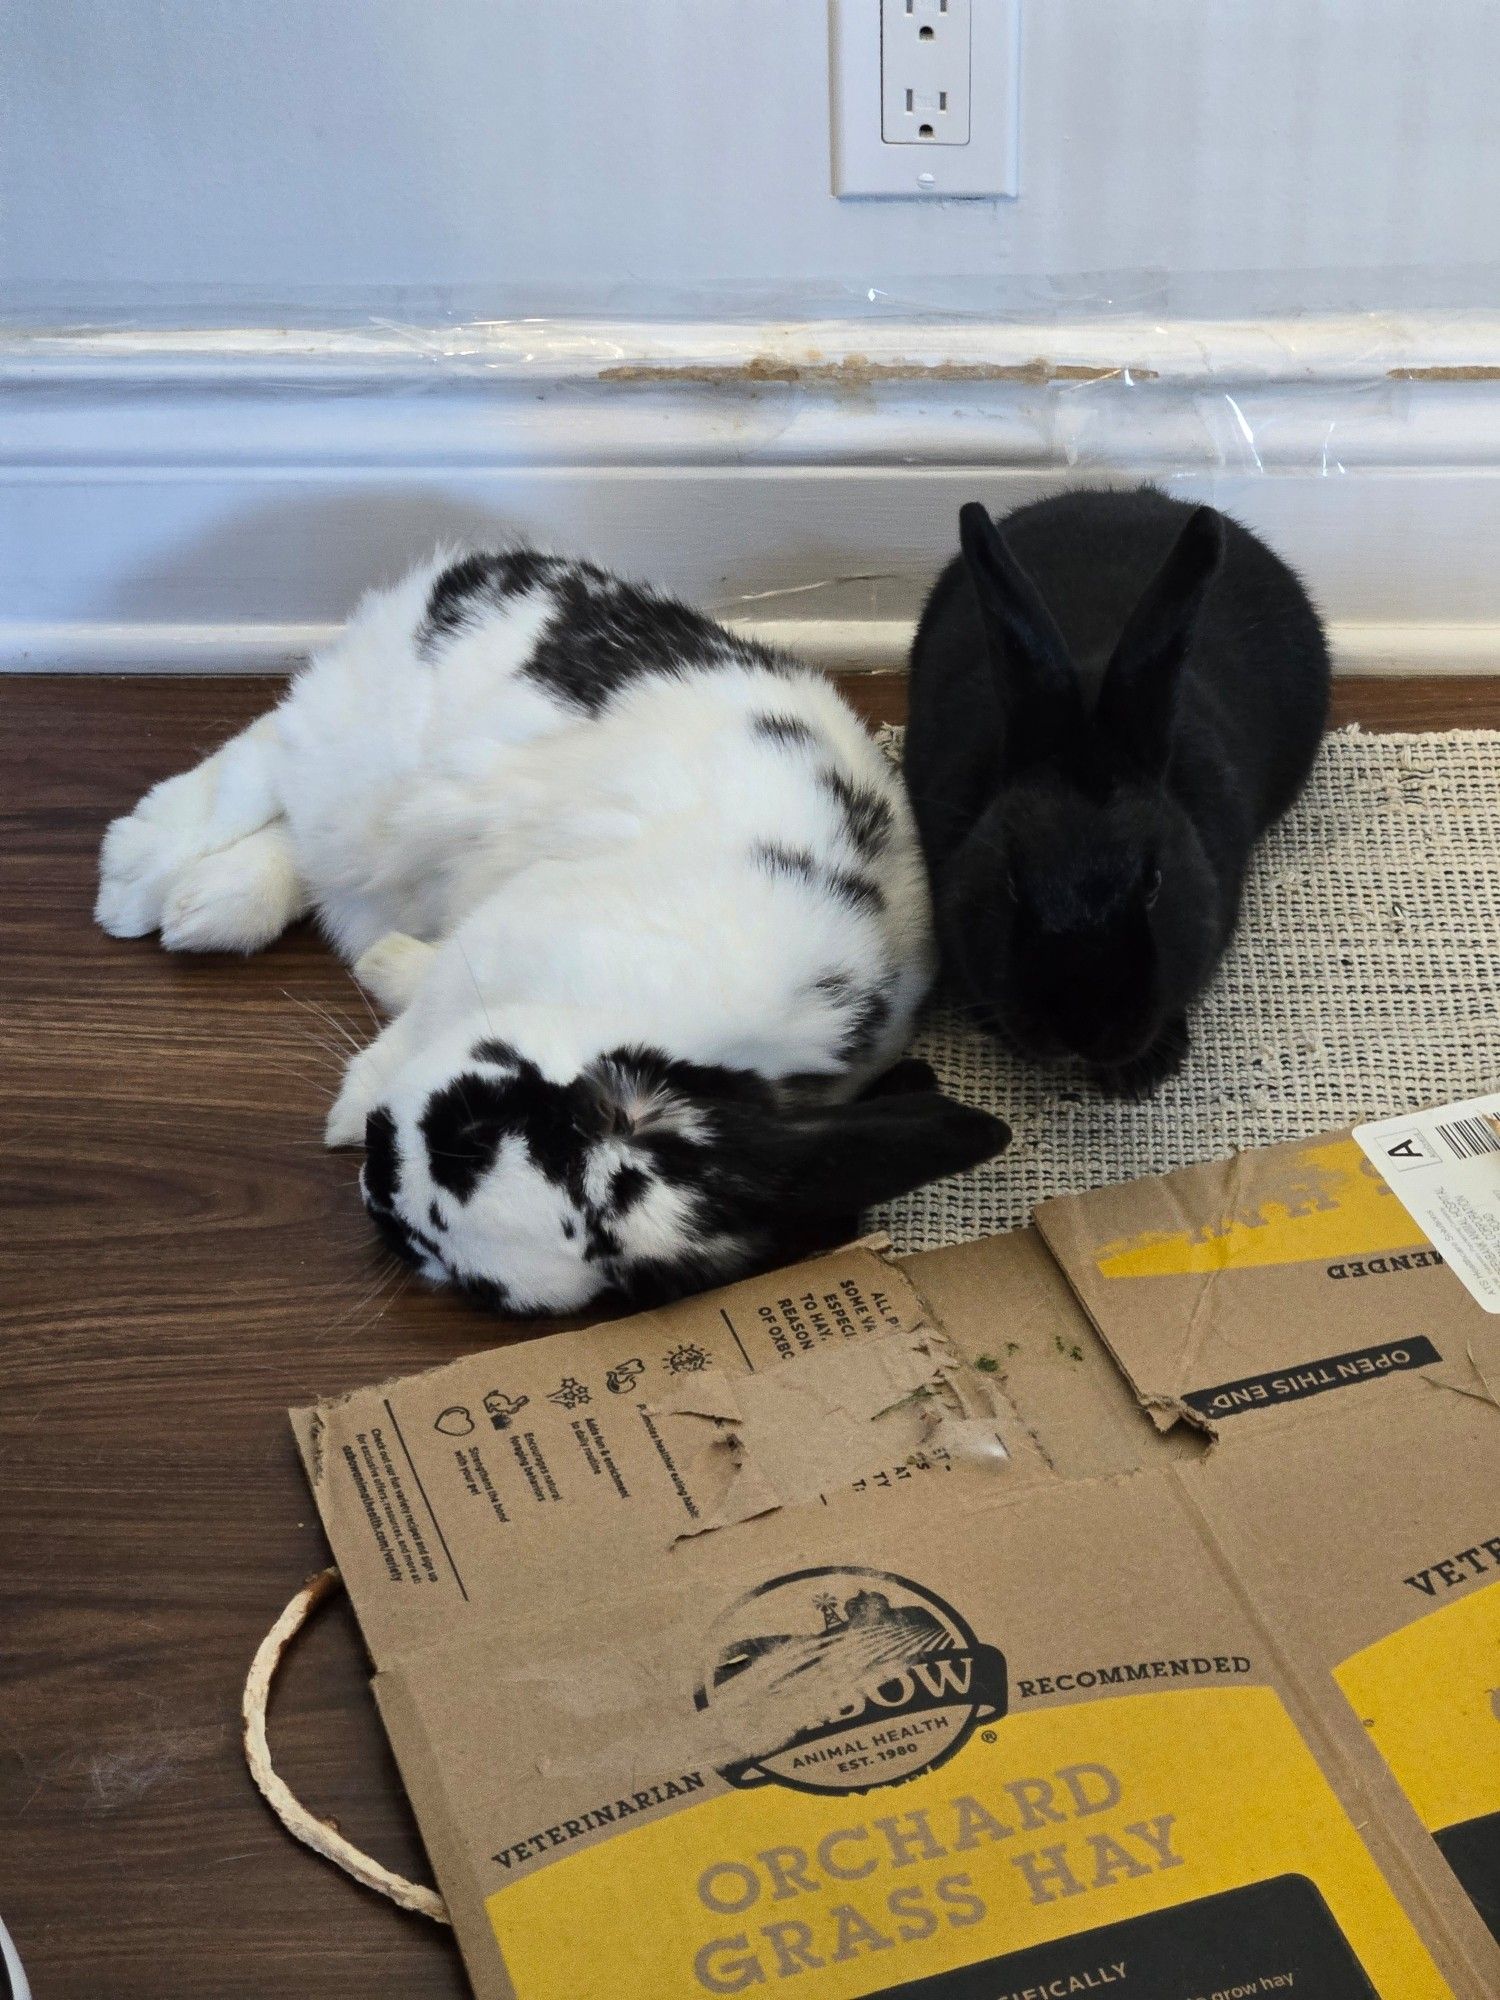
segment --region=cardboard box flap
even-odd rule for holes
[[[1272,1411],[1310,1406],[1327,1392],[1374,1392],[1416,1374],[1452,1375],[1468,1367],[1468,1351],[1487,1349],[1489,1319],[1462,1287],[1349,1134],[1256,1150],[1176,1173],[1043,1204],[1036,1218],[1043,1236],[1132,1387],[1163,1430],[1184,1419],[1212,1432],[1227,1421],[1254,1422]]]

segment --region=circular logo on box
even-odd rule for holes
[[[694,1702],[713,1717],[736,1753],[718,1767],[725,1780],[743,1788],[770,1782],[814,1794],[851,1793],[905,1781],[952,1758],[978,1724],[1006,1713],[1006,1665],[998,1648],[980,1643],[967,1623],[947,1602],[907,1579],[874,1569],[825,1567],[804,1570],[771,1580],[733,1603],[711,1627]]]

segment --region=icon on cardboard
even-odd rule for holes
[[[503,1431],[509,1428],[514,1418],[529,1402],[529,1396],[524,1394],[513,1398],[494,1388],[484,1397],[484,1407],[495,1430]]]

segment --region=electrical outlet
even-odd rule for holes
[[[967,146],[970,133],[971,56],[971,0],[882,0],[881,34],[882,138],[886,144]]]
[[[1017,194],[1020,48],[1020,0],[829,0],[833,192],[839,197],[990,198]]]

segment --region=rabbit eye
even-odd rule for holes
[[[1152,870],[1147,882],[1145,897],[1145,904],[1148,909],[1154,906],[1158,899],[1162,884],[1161,870],[1157,868]]]

